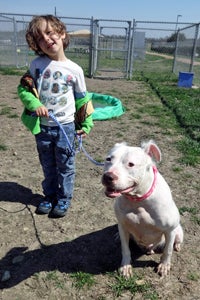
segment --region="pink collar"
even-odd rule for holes
[[[157,176],[157,171],[158,173],[156,166],[151,167],[153,168],[154,178],[152,185],[148,191],[143,196],[139,197],[132,195],[128,194],[124,194],[124,195],[128,200],[133,201],[139,202],[140,201],[144,200],[150,196],[153,192],[155,188],[156,184]]]

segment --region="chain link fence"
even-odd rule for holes
[[[188,23],[167,22],[159,22],[139,21],[133,20],[133,52],[131,66],[133,69],[131,73],[136,71],[149,72],[173,72],[174,56],[176,46],[177,26],[182,27],[188,25]]]
[[[88,18],[78,18],[58,16],[66,25],[70,36],[70,44],[66,51],[66,56],[81,65],[85,72],[89,77],[112,78],[131,78],[135,72],[173,72],[177,74],[181,71],[195,71],[195,78],[200,77],[198,70],[198,61],[200,53],[198,41],[198,36],[199,24],[194,24],[171,22],[162,22],[118,20],[111,20]],[[32,18],[32,15],[15,14],[0,13],[0,66],[14,66],[18,68],[24,67],[28,68],[30,62],[35,56],[34,52],[28,48],[25,38],[26,27]]]
[[[16,65],[16,58],[15,39],[15,25],[14,18],[0,15],[0,64],[4,66],[5,65]]]
[[[176,49],[175,53],[174,58],[173,72],[178,75],[180,71],[181,72],[185,72],[192,73],[194,74],[194,78],[193,83],[199,85],[200,81],[200,47],[199,30],[199,26],[200,24],[195,24],[179,30],[178,30],[177,34],[176,45]]]

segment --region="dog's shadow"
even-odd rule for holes
[[[104,228],[104,229],[81,236],[69,242],[65,242],[48,246],[44,246],[39,249],[33,250],[29,250],[26,248],[12,248],[0,262],[1,277],[6,270],[10,270],[11,278],[7,281],[0,283],[0,288],[9,288],[14,286],[33,275],[42,271],[46,271],[47,272],[55,270],[65,273],[83,272],[93,274],[104,274],[108,272],[113,272],[119,268],[121,260],[121,254],[120,239],[115,237],[118,235],[118,230],[117,225]],[[137,259],[143,254],[139,248],[133,243],[131,246],[133,254],[135,255],[131,258],[135,261]],[[135,267],[144,267],[152,264],[152,262],[137,261]],[[13,264],[13,257],[22,256],[23,260],[17,264]]]

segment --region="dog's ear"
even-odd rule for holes
[[[122,142],[121,143],[117,143],[114,145],[114,149],[115,148],[123,146],[126,146],[128,144],[126,142]]]
[[[148,142],[143,142],[142,144],[142,148],[143,148],[145,153],[146,153],[153,159],[158,162],[161,162],[161,152],[158,146],[151,140]]]

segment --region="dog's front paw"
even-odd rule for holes
[[[131,265],[129,264],[121,266],[119,270],[120,274],[126,278],[129,278],[133,276],[133,270]]]
[[[158,265],[157,272],[161,277],[163,277],[169,275],[170,271],[170,267],[171,267],[170,263],[161,263]]]

